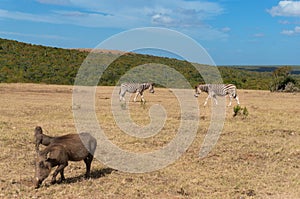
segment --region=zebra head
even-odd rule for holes
[[[150,93],[154,93],[155,92],[154,89],[154,83],[148,83],[149,85],[149,91]]]
[[[201,91],[200,86],[202,85],[196,85],[195,88],[195,92],[194,96],[197,97],[201,94]]]

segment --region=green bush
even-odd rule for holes
[[[285,67],[279,67],[273,71],[273,79],[270,86],[270,91],[272,92],[276,91],[287,92],[295,92],[299,91],[299,88],[297,86],[298,82],[296,78],[292,77],[291,73],[292,71],[292,67],[288,66],[283,66]]]
[[[247,108],[246,107],[242,107],[239,105],[233,107],[233,113],[234,111],[233,117],[239,116],[243,116],[241,117],[246,118],[249,114],[249,112]]]
[[[243,110],[243,114],[246,118],[249,114],[249,113],[246,107],[244,107]]]

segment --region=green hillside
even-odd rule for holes
[[[5,39],[0,39],[0,82],[13,83],[11,82],[40,83],[55,84],[70,85],[74,84],[74,81],[79,68],[90,52],[76,50],[48,47],[37,45],[33,45]],[[138,54],[130,53],[121,56],[112,63],[108,67],[103,74],[98,85],[116,85],[120,79],[130,79],[130,76],[122,76],[132,69],[137,66],[144,65],[144,67],[153,67],[153,64],[160,64],[168,66],[175,69],[187,79],[192,86],[203,81],[198,72],[190,62],[169,58]],[[270,82],[272,81],[272,72],[264,72],[250,71],[232,67],[218,67],[221,73],[224,83],[232,83],[236,84],[238,88],[251,89],[269,89]],[[171,77],[163,71],[160,73],[139,74],[142,78],[148,81],[155,80],[156,77],[168,81],[165,85],[173,81]],[[108,61],[117,56],[116,54],[108,53],[98,53],[102,55],[95,60],[97,67],[103,67]],[[91,81],[98,78],[96,75],[85,81]],[[91,67],[92,72],[97,71]],[[204,65],[197,64],[200,68]],[[209,71],[202,71],[205,73],[209,73]],[[133,71],[133,74],[139,72]]]
[[[54,48],[28,44],[15,41],[0,39],[0,82],[25,82],[38,83],[61,84],[72,84],[76,75],[79,66],[88,54],[87,52],[80,52],[77,50],[69,50],[57,48]]]

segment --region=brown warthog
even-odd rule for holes
[[[56,181],[56,177],[59,172],[61,176],[60,181],[65,180],[64,173],[64,168],[68,165],[68,161],[79,161],[84,160],[86,167],[86,172],[85,177],[88,178],[90,177],[90,169],[93,158],[94,153],[96,149],[97,143],[96,139],[88,133],[81,133],[79,134],[70,134],[54,138],[51,142],[45,149],[41,151],[37,151],[36,165],[35,174],[35,187],[38,188],[42,183],[49,175],[53,167],[57,166],[52,178],[51,182],[53,185]]]

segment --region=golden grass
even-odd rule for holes
[[[34,161],[35,153],[33,139],[33,131],[36,125],[42,126],[46,134],[59,135],[76,132],[72,109],[72,86],[64,86],[28,84],[0,84],[1,103],[0,114],[0,190],[0,198],[300,198],[300,108],[299,104],[300,94],[278,93],[271,93],[267,91],[238,90],[242,107],[246,106],[250,115],[244,119],[240,117],[233,117],[233,108],[227,108],[225,125],[219,140],[208,156],[203,159],[198,158],[199,151],[210,122],[210,102],[207,108],[202,107],[206,94],[201,95],[199,99],[200,115],[200,126],[195,140],[185,153],[177,161],[165,168],[154,172],[138,174],[126,173],[110,169],[97,160],[92,163],[92,178],[88,180],[82,179],[86,168],[83,162],[71,162],[65,170],[66,182],[60,184],[50,185],[50,176],[39,190],[35,190],[32,181],[34,174]],[[125,150],[139,152],[147,152],[158,149],[166,145],[176,134],[180,119],[179,106],[173,94],[168,89],[156,89],[155,94],[145,93],[146,104],[130,103],[127,107],[130,111],[131,117],[137,124],[144,125],[150,122],[148,114],[149,108],[155,104],[160,104],[166,109],[168,118],[162,131],[153,137],[145,139],[134,138],[124,133],[117,127],[111,112],[111,99],[113,87],[100,87],[97,89],[96,104],[97,116],[106,135],[111,141]]]

